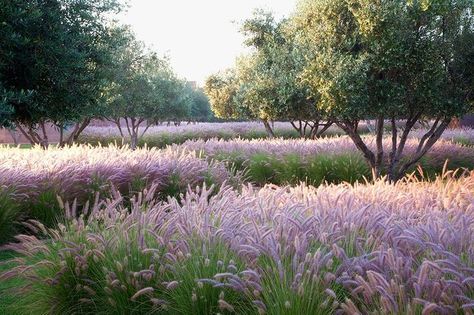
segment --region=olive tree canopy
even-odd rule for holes
[[[351,138],[370,164],[376,177],[386,170],[392,180],[396,180],[418,161],[434,145],[453,118],[462,115],[472,106],[473,92],[473,59],[474,46],[472,42],[474,31],[473,0],[396,0],[302,0],[293,18],[296,27],[304,34],[304,39],[312,51],[307,65],[302,74],[302,78],[309,85],[316,100],[315,106],[336,118],[336,122]],[[432,125],[421,139],[415,153],[407,158],[402,155],[410,132],[419,120],[431,121]],[[358,132],[357,125],[361,119],[376,119],[376,140],[374,145],[368,144]],[[384,145],[384,122],[389,122],[391,126],[390,146]],[[404,120],[404,126],[398,131],[396,120]]]

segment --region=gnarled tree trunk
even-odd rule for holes
[[[60,136],[59,142],[58,145],[59,147],[63,147],[67,145],[69,146],[76,142],[77,142],[78,139],[80,135],[84,130],[90,123],[91,122],[91,118],[86,118],[79,122],[74,124],[74,128],[70,131],[66,138],[65,135],[65,125],[62,123],[57,123],[55,124],[59,130]]]
[[[266,131],[269,138],[274,138],[275,136],[274,132],[269,122],[267,121],[269,120],[262,119],[262,121],[264,125]]]
[[[336,121],[337,125],[345,131],[352,140],[356,146],[361,152],[371,168],[374,179],[380,178],[385,170],[389,181],[394,182],[400,180],[410,168],[420,161],[420,160],[432,147],[440,137],[451,121],[451,117],[438,116],[431,127],[420,139],[417,148],[413,154],[405,157],[403,164],[400,164],[409,135],[422,113],[412,113],[406,121],[402,133],[399,135],[396,123],[396,119],[394,116],[390,117],[391,129],[391,148],[388,161],[385,158],[383,141],[384,139],[384,124],[386,116],[382,115],[377,117],[375,130],[376,144],[373,152],[365,142],[357,131],[358,121],[344,120]]]
[[[44,149],[48,148],[49,144],[49,141],[46,129],[46,121],[41,121],[40,123],[36,124],[24,125],[20,124],[20,123],[16,125],[18,129],[32,145],[40,145]]]

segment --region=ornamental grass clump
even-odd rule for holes
[[[239,139],[228,140],[216,139],[187,141],[181,145],[173,145],[174,149],[184,149],[199,152],[210,160],[219,160],[226,161],[234,165],[238,169],[247,171],[248,179],[257,184],[273,183],[278,185],[297,184],[302,181],[314,185],[318,185],[325,181],[333,183],[364,181],[364,178],[370,178],[372,174],[370,168],[349,137],[341,136],[342,137],[322,138],[315,140],[293,139],[255,139],[251,140]],[[422,176],[433,178],[442,173],[446,160],[448,169],[453,169],[463,168],[474,169],[474,148],[460,145],[448,140],[439,140],[418,164],[423,170]],[[411,138],[406,142],[404,159],[415,153],[418,145],[418,140]],[[375,137],[371,135],[363,137],[370,147],[375,147]],[[390,144],[388,137],[384,143],[388,152]],[[414,172],[418,167],[414,166],[407,171]]]
[[[39,222],[29,221],[30,227],[50,236],[49,240],[21,234],[8,248],[17,251],[16,267],[1,275],[1,282],[22,279],[24,286],[18,290],[12,309],[22,308],[32,313],[133,314],[207,314],[211,313],[232,314],[448,314],[474,312],[474,173],[457,176],[449,172],[435,181],[425,182],[411,177],[392,185],[382,180],[371,184],[280,187],[270,185],[260,188],[245,185],[240,191],[224,186],[216,192],[211,188],[188,192],[181,200],[170,198],[164,203],[156,200],[152,189],[134,197],[127,205],[117,191],[107,201],[97,201],[90,211],[66,207],[68,217],[75,218],[78,211],[84,215],[57,229],[46,230]]]
[[[470,146],[474,146],[474,128],[462,127],[464,128],[454,128],[445,130],[440,138],[447,140],[463,145]],[[424,130],[416,130],[413,132],[413,136],[418,137],[422,136]]]
[[[188,186],[194,187],[198,185],[238,181],[237,177],[229,172],[223,163],[206,161],[197,156],[196,153],[170,149],[162,150],[142,148],[133,151],[125,147],[110,146],[104,147],[96,147],[78,145],[70,147],[42,149],[38,147],[28,150],[17,148],[0,147],[0,203],[7,204],[0,209],[1,234],[5,234],[4,239],[12,233],[3,232],[3,225],[11,226],[13,221],[21,221],[26,218],[34,218],[49,226],[53,225],[61,214],[59,209],[58,196],[61,200],[82,204],[94,198],[97,193],[106,198],[112,185],[125,196],[129,197],[147,187],[155,186],[156,197],[165,199],[169,196],[176,196],[185,192]]]
[[[144,148],[133,151],[125,147],[110,146],[104,147],[95,147],[80,145],[63,148],[50,148],[46,150],[36,148],[28,150],[0,147],[0,184],[15,189],[15,193],[31,196],[35,196],[44,191],[53,191],[68,200],[74,198],[85,200],[89,199],[90,194],[94,195],[97,191],[106,190],[111,185],[118,188],[123,194],[140,191],[153,183],[157,185],[158,192],[168,186],[178,184],[180,189],[184,192],[188,185],[195,186],[207,180],[222,183],[228,175],[224,165],[217,163],[209,163],[202,160],[192,152],[181,150],[161,150]]]
[[[147,129],[147,134],[140,140],[139,145],[143,146],[163,148],[169,145],[186,142],[186,140],[209,139],[215,138],[224,139],[244,138],[249,139],[266,138],[267,134],[263,124],[259,122],[227,122],[225,123],[211,123],[185,124],[178,126],[171,126],[163,125],[153,126]],[[80,143],[97,144],[103,144],[129,142],[128,138],[122,138],[117,127],[112,126],[98,127],[90,126],[84,130],[79,139]],[[275,135],[279,137],[290,138],[297,138],[298,135],[289,122],[275,122],[273,125]],[[327,131],[327,135],[334,134],[342,134],[341,130],[334,127]],[[140,127],[139,134],[145,129]]]
[[[341,137],[321,138],[316,140],[298,139],[255,139],[251,140],[241,139],[233,139],[228,141],[219,139],[201,140],[191,140],[187,141],[181,145],[175,145],[174,148],[184,148],[188,150],[201,151],[208,156],[212,157],[221,154],[237,154],[243,158],[248,159],[256,154],[262,154],[279,157],[290,155],[296,155],[304,159],[312,158],[316,155],[333,155],[358,153],[356,148],[352,141],[347,136],[339,136]],[[443,165],[446,159],[461,160],[470,160],[474,152],[472,148],[464,147],[450,141],[444,140],[439,140],[427,154],[434,165]],[[404,154],[408,156],[416,151],[418,143],[416,139],[408,139]],[[369,146],[375,146],[375,137],[371,135],[367,135],[365,141],[369,143]],[[387,137],[383,143],[387,148],[387,152],[390,144]]]

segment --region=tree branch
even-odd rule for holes
[[[375,168],[375,155],[367,146],[363,141],[359,134],[356,132],[357,128],[357,121],[351,123],[349,120],[345,120],[341,122],[335,122],[339,127],[344,130],[353,141],[356,146],[362,153],[366,159],[370,167],[373,169]]]
[[[439,118],[438,116],[435,122],[434,122],[432,126],[428,132],[424,134],[420,140],[419,144],[417,148],[416,152],[420,152],[422,149],[426,141],[435,131],[441,118],[441,115]]]
[[[390,162],[388,176],[389,174],[389,180],[392,181],[394,180],[394,175],[395,177],[394,171],[395,163],[394,165],[397,149],[398,135],[398,131],[397,129],[395,116],[392,116],[391,120],[392,146],[390,154]]]
[[[152,124],[147,122],[147,124],[145,128],[139,137],[139,139],[142,139],[144,135],[149,128],[151,125],[152,127]]]
[[[381,169],[380,169],[382,165],[384,153],[383,145],[384,123],[384,116],[380,115],[377,120],[376,131],[376,141],[377,153],[375,161],[375,168],[376,176],[379,177],[380,175]]]
[[[17,124],[17,127],[20,131],[31,144],[35,144],[36,143],[34,139],[25,131],[21,125],[22,124]]]
[[[432,147],[438,140],[449,124],[451,119],[449,117],[445,117],[441,123],[431,135],[426,142],[422,149],[416,152],[411,158],[411,159],[402,166],[397,174],[404,174],[408,169],[419,161]]]
[[[44,148],[48,147],[49,143],[48,136],[46,131],[45,122],[43,121],[41,121],[40,124],[42,130],[43,136],[42,145]]]
[[[329,121],[325,124],[323,124],[323,127],[320,131],[316,133],[316,137],[319,137],[333,125],[334,123],[333,121]]]
[[[418,113],[410,116],[407,120],[405,127],[401,136],[396,155],[395,154],[394,163],[397,164],[400,160],[401,156],[403,153],[406,142],[408,138],[408,136],[413,127],[421,116],[421,112]]]
[[[129,125],[128,118],[129,117],[124,117],[126,124],[127,129],[130,136],[130,137],[132,136],[132,132]]]

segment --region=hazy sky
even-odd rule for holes
[[[262,8],[271,10],[278,17],[287,16],[293,9],[297,0],[129,0],[130,7],[126,13],[122,14],[121,21],[132,26],[138,38],[160,53],[169,55],[173,66],[178,75],[201,84],[209,74],[225,68],[231,66],[238,55],[245,51],[242,43],[243,39],[239,31],[238,23],[250,16],[254,8]]]

